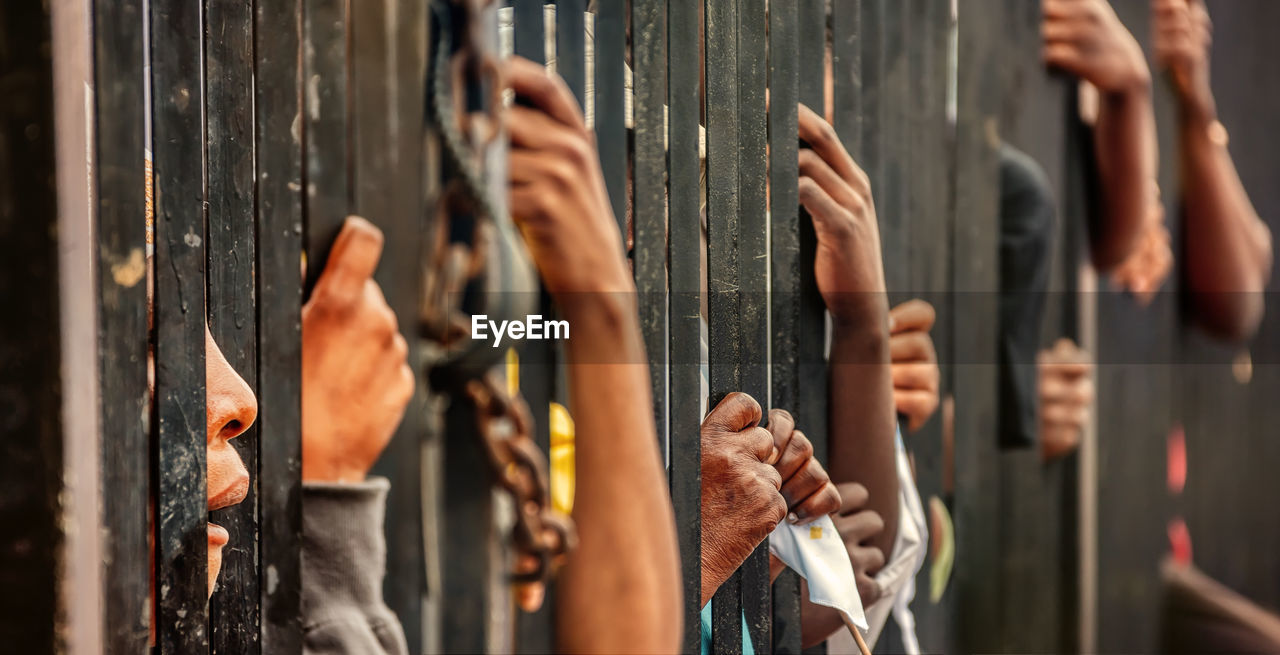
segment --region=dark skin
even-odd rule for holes
[[[818,244],[814,265],[817,283],[832,318],[832,344],[829,368],[830,475],[835,483],[859,482],[870,492],[867,507],[882,517],[885,528],[868,542],[883,552],[891,552],[900,518],[894,444],[896,421],[890,362],[888,311],[878,226],[868,178],[847,153],[831,126],[807,106],[799,106],[799,136],[808,146],[799,151],[800,178],[798,188],[801,203],[813,218]]]
[[[1213,335],[1231,341],[1244,341],[1254,336],[1261,322],[1265,303],[1263,292],[1269,280],[1273,256],[1271,234],[1265,223],[1261,221],[1242,184],[1227,147],[1225,130],[1219,123],[1208,70],[1213,28],[1202,0],[1152,0],[1157,62],[1170,74],[1179,107],[1179,141],[1183,207],[1186,233],[1185,246],[1188,288],[1195,321]]]
[[[1159,201],[1156,187],[1157,153],[1154,111],[1152,106],[1150,74],[1141,47],[1120,21],[1107,0],[1043,0],[1043,20],[1044,58],[1047,65],[1075,75],[1097,88],[1100,98],[1095,131],[1096,156],[1101,186],[1101,217],[1091,233],[1093,263],[1101,272],[1109,272],[1125,261],[1139,244],[1152,214],[1151,203]]]
[[[557,596],[557,650],[561,652],[676,652],[682,630],[680,570],[673,516],[654,429],[647,363],[635,303],[635,291],[605,188],[594,143],[578,105],[563,80],[530,61],[514,57],[507,65],[505,78],[522,103],[509,110],[507,126],[511,137],[510,174],[512,212],[549,292],[573,328],[573,338],[567,341],[570,401],[575,410],[576,493],[573,513],[580,543],[560,575]]]
[[[845,483],[837,487],[842,501],[838,514],[833,520],[845,543],[854,571],[860,597],[865,608],[882,598],[883,591],[873,577],[886,563],[884,551],[868,544],[884,531],[884,521],[874,510],[865,509],[869,499],[868,489],[857,483]],[[810,602],[807,584],[802,580],[802,646],[807,648],[822,642],[834,632],[844,627],[843,618],[834,609]]]

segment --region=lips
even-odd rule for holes
[[[208,541],[210,546],[216,546],[220,547],[226,545],[229,541],[229,534],[226,529],[219,525],[212,523],[208,523]]]

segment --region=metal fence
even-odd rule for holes
[[[0,406],[7,439],[0,474],[0,524],[6,525],[0,587],[34,591],[0,597],[1,641],[25,652],[144,652],[153,633],[160,653],[300,653],[300,309],[343,217],[364,215],[389,235],[377,278],[408,339],[420,389],[375,473],[390,478],[385,594],[415,652],[548,651],[554,648],[554,591],[535,615],[516,612],[508,590],[503,505],[494,503],[472,409],[460,396],[463,379],[500,362],[444,358],[422,326],[435,301],[429,273],[445,242],[465,242],[476,217],[442,200],[462,173],[444,151],[433,83],[451,87],[466,110],[484,110],[495,79],[435,64],[467,47],[488,58],[498,51],[498,3],[388,0],[91,0],[57,3],[16,0],[0,8],[0,85],[6,92],[0,131],[0,289],[17,310],[0,317]],[[1143,512],[1165,503],[1154,461],[1164,435],[1114,401],[1122,396],[1184,421],[1215,415],[1199,381],[1155,380],[1151,369],[1100,371],[1100,420],[1111,440],[1088,439],[1080,457],[1046,467],[997,449],[994,313],[998,285],[996,146],[1007,140],[1043,162],[1059,195],[1060,236],[1046,340],[1063,334],[1119,348],[1139,323],[1167,353],[1206,349],[1181,333],[1171,301],[1137,318],[1121,297],[1077,294],[1089,190],[1072,85],[1039,66],[1039,4],[1020,0],[704,0],[603,0],[588,14],[585,0],[561,0],[548,15],[542,0],[513,0],[514,51],[538,62],[550,56],[578,99],[591,104],[603,171],[620,230],[629,233],[659,435],[666,457],[683,567],[685,652],[699,649],[701,363],[708,366],[711,405],[734,390],[791,410],[824,461],[827,450],[826,319],[813,277],[814,228],[797,204],[797,103],[826,108],[840,137],[873,182],[891,303],[920,296],[935,304],[943,395],[955,398],[954,441],[936,418],[909,439],[922,498],[936,497],[955,513],[959,554],[950,592],[913,604],[926,652],[1142,650],[1150,645],[1126,625],[1150,625],[1156,612],[1133,611],[1135,594],[1153,593],[1162,526]],[[226,554],[217,594],[206,602],[204,319],[213,336],[259,398],[258,422],[234,442],[254,481],[245,502],[216,512],[238,546]],[[714,596],[713,651],[741,652],[741,614],[757,653],[800,653],[800,579],[788,572],[770,586],[767,548],[763,545]],[[551,400],[564,400],[565,372],[554,347],[530,341],[519,349],[521,390],[533,410],[537,443],[548,450]],[[1246,419],[1234,414],[1239,433],[1273,421],[1274,370],[1263,368]],[[1128,496],[1098,460],[1130,463],[1147,484],[1145,495]],[[504,196],[501,140],[484,148],[486,193]],[[1145,0],[1116,0],[1120,14],[1145,43]],[[1162,186],[1172,199],[1175,147],[1162,134]],[[1215,7],[1239,28],[1268,7]],[[1274,480],[1258,471],[1230,498],[1275,488]],[[699,297],[708,280],[707,361],[702,361]],[[1255,82],[1246,76],[1223,76],[1238,100]],[[1262,168],[1276,159],[1253,144],[1245,161]],[[148,197],[154,203],[154,236],[145,227]],[[148,352],[154,352],[154,392],[148,388]],[[1227,46],[1224,61],[1253,57]],[[1172,104],[1157,92],[1162,121]]]

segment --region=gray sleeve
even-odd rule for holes
[[[382,600],[382,583],[385,573],[386,550],[384,532],[385,499],[390,485],[386,478],[372,478],[360,484],[303,483],[303,529],[301,554],[302,588],[301,608],[304,634],[304,654],[309,655],[407,655],[407,649],[403,630],[397,618]]]

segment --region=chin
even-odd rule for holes
[[[208,549],[207,562],[208,586],[207,595],[211,596],[215,588],[215,584],[220,573],[223,547],[227,544],[228,540],[226,530],[214,524],[210,524],[208,528]]]

